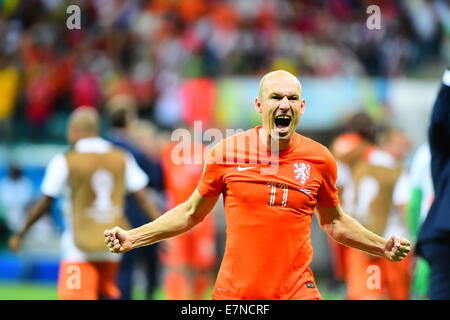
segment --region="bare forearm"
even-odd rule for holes
[[[19,237],[24,237],[32,226],[46,213],[48,212],[51,206],[51,202],[52,202],[51,198],[45,197],[39,200],[32,206],[29,212],[26,222],[18,233]]]
[[[383,257],[384,255],[384,250],[387,241],[381,237],[365,228],[358,222],[350,216],[344,213],[342,216],[325,226],[325,229],[332,238],[338,242],[344,245],[358,249],[370,254]]]
[[[182,203],[153,221],[140,227],[133,229],[129,231],[133,248],[135,248],[151,244],[180,234],[190,229],[200,222],[201,220],[192,216],[192,209],[188,203]]]

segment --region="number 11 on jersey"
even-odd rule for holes
[[[286,207],[288,198],[288,186],[285,184],[279,184],[272,182],[268,182],[267,185],[270,189],[269,205],[274,207],[275,203],[276,195],[277,191],[277,187],[281,188],[283,190],[281,206]]]

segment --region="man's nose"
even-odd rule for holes
[[[283,111],[287,111],[291,108],[290,107],[288,96],[287,98],[286,96],[281,100],[279,108]]]

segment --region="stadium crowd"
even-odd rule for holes
[[[160,130],[189,126],[198,118],[211,127],[218,126],[212,110],[217,103],[216,88],[218,79],[225,76],[259,76],[272,69],[285,69],[299,76],[317,76],[328,77],[348,75],[390,78],[407,75],[435,63],[449,60],[450,44],[450,0],[387,1],[343,0],[322,1],[318,0],[230,0],[226,1],[212,0],[93,0],[77,1],[82,13],[80,30],[69,30],[66,25],[68,0],[42,0],[10,1],[6,0],[1,3],[0,31],[0,142],[15,143],[25,140],[35,143],[55,142],[64,143],[66,122],[69,114],[76,108],[87,105],[95,107],[105,116],[120,106],[126,105],[136,111],[138,118],[127,130],[128,140],[145,156],[159,166],[163,160],[163,153],[169,142],[167,134]],[[375,131],[366,133],[374,124],[367,120],[357,130],[352,122],[341,130],[342,136],[356,132],[360,137],[343,148],[349,152],[376,144]],[[425,276],[422,285],[409,273],[403,282],[406,291],[400,298],[423,298],[426,294],[427,281]],[[364,281],[364,279],[350,279],[344,262],[349,257],[333,246],[335,276],[342,281]],[[381,30],[368,30],[366,8],[374,3],[381,8]],[[406,230],[413,214],[404,207],[410,199],[408,194],[397,209],[401,213],[402,227]],[[176,287],[172,282],[167,285],[173,296],[179,296],[181,291],[189,291],[187,284]],[[11,167],[11,178],[2,184],[3,188],[20,177]],[[416,236],[420,218],[416,217],[409,235]],[[384,287],[375,298],[390,297]],[[368,154],[359,153],[357,161],[368,161]],[[403,186],[403,194],[412,193],[412,185]],[[31,200],[27,199],[20,206],[21,215]],[[350,298],[365,299],[364,293],[358,292]],[[404,169],[404,154],[397,164]],[[15,231],[12,222],[3,227]],[[200,93],[202,97],[201,103],[193,98]],[[344,163],[349,159],[336,157]],[[100,123],[105,130],[107,123]],[[213,262],[205,264],[211,268]]]
[[[160,110],[175,109],[172,113],[179,113],[172,98],[186,78],[208,77],[201,88],[211,89],[218,77],[229,75],[260,75],[271,69],[283,69],[302,76],[365,75],[379,77],[390,77],[404,75],[448,57],[450,26],[450,3],[444,0],[387,1],[317,0],[257,0],[253,1],[239,0],[137,0],[133,1],[111,0],[78,1],[81,11],[81,29],[69,30],[65,24],[69,16],[65,9],[72,3],[62,0],[28,0],[24,1],[2,1],[0,20],[0,90],[1,94],[0,109],[1,136],[8,141],[29,140],[44,142],[49,139],[61,142],[63,138],[49,128],[61,125],[59,119],[66,118],[71,109],[84,105],[92,105],[102,110],[109,99],[118,94],[126,93],[134,97],[141,117],[146,117],[158,125],[174,128],[187,119],[176,117],[171,120],[159,115]],[[381,30],[367,29],[367,6],[376,4],[381,10]]]

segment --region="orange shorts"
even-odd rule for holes
[[[63,260],[60,265],[58,280],[58,298],[61,300],[97,300],[101,297],[116,299],[120,298],[120,292],[116,284],[116,280],[118,268],[118,262],[72,262]]]
[[[185,233],[167,240],[167,244],[166,251],[161,254],[162,261],[168,266],[174,267],[177,266],[185,266],[205,269],[214,267],[216,262],[215,227],[212,212],[204,218],[205,219],[192,229]]]
[[[348,297],[351,300],[376,300],[380,299],[403,300],[409,299],[410,293],[411,267],[411,254],[399,262],[391,262],[383,258],[376,257],[372,257],[357,249],[349,248],[346,254],[346,274]]]

